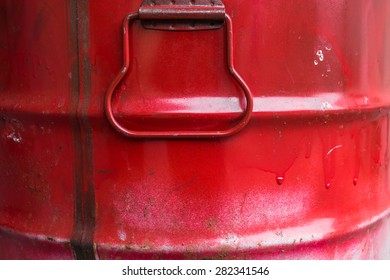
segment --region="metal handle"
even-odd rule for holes
[[[238,132],[246,126],[250,120],[253,108],[253,99],[251,91],[244,81],[236,71],[233,62],[233,43],[232,45],[233,35],[232,22],[230,17],[225,13],[227,53],[227,64],[229,71],[244,93],[246,101],[246,107],[239,122],[231,128],[225,130],[205,131],[138,131],[127,129],[118,122],[113,113],[112,106],[112,98],[115,90],[129,69],[129,27],[132,22],[140,19],[139,13],[134,13],[126,16],[123,22],[123,67],[111,84],[107,92],[105,99],[105,109],[106,115],[111,125],[120,133],[128,137],[143,138],[209,138],[224,137],[232,135]]]

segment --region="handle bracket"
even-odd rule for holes
[[[223,3],[219,0],[144,0],[139,9],[139,18],[143,26],[148,29],[168,30],[175,31],[185,31],[218,29],[223,26],[225,18],[225,8]]]
[[[121,124],[118,121],[114,115],[112,108],[112,100],[115,90],[128,71],[130,62],[129,43],[129,27],[133,21],[142,19],[140,13],[128,14],[123,21],[123,64],[122,68],[113,81],[108,89],[105,99],[105,110],[109,123],[120,133],[128,137],[139,138],[213,138],[230,136],[238,132],[246,126],[251,118],[253,107],[253,97],[250,89],[234,68],[233,59],[233,31],[231,18],[224,12],[224,18],[226,30],[227,66],[232,76],[241,88],[243,91],[245,98],[245,108],[239,121],[233,126],[225,130],[197,131],[199,130],[177,131],[137,131],[126,128]],[[156,16],[155,11],[151,12],[141,14],[148,19],[148,17],[153,18]],[[191,11],[183,15],[186,20],[189,16],[191,19],[194,15],[194,11]],[[216,19],[220,17],[219,12],[215,12]],[[179,18],[179,14],[175,15],[176,19]],[[153,0],[146,0],[143,2],[149,2]]]

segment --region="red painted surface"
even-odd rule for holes
[[[114,79],[106,93],[105,104],[105,110],[107,118],[114,129],[125,136],[129,137],[146,139],[151,138],[171,138],[175,139],[182,138],[192,139],[199,138],[214,138],[231,136],[237,133],[247,126],[251,118],[253,109],[253,95],[245,82],[235,69],[233,59],[234,54],[233,45],[233,36],[232,21],[229,15],[225,15],[226,41],[226,64],[231,76],[243,91],[245,108],[238,122],[230,127],[225,129],[220,128],[212,130],[208,129],[202,130],[171,130],[173,129],[163,130],[155,129],[150,131],[146,130],[140,131],[128,129],[117,119],[113,111],[112,101],[118,88],[123,82],[129,71],[130,65],[130,44],[129,29],[135,20],[142,20],[141,8],[139,13],[130,14],[126,16],[123,22],[123,66],[119,73]],[[187,26],[184,23],[184,28]]]
[[[124,137],[111,127],[104,113],[105,94],[122,65],[122,22],[126,15],[137,11],[142,1],[115,0],[87,1],[20,1],[0,0],[0,258],[127,258],[186,258],[365,259],[390,258],[389,112],[390,106],[390,2],[385,0],[283,1],[224,1],[226,11],[232,18],[235,67],[254,95],[253,115],[247,127],[232,137],[221,139],[135,140]],[[129,70],[114,97],[112,110],[122,125],[140,130],[219,130],[228,128],[239,119],[245,106],[241,101],[242,92],[227,71],[223,30],[187,32],[169,32],[144,29],[138,22],[131,26],[131,62]]]

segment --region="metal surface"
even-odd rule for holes
[[[136,131],[127,129],[117,121],[112,110],[112,100],[115,90],[127,73],[130,65],[129,42],[129,25],[135,20],[139,18],[140,14],[133,14],[126,16],[123,22],[123,67],[110,86],[106,95],[105,104],[105,109],[107,117],[111,125],[120,133],[129,137],[152,138],[213,138],[230,136],[238,132],[248,124],[252,113],[253,105],[253,98],[250,90],[244,81],[237,72],[234,67],[233,60],[233,31],[231,18],[226,14],[226,35],[227,57],[227,66],[230,72],[230,73],[243,90],[245,98],[245,109],[240,120],[230,128],[223,130],[201,131],[182,130],[176,131]]]
[[[390,107],[390,2],[386,0],[280,0],[224,1],[226,13],[230,15],[235,32],[232,41],[236,68],[252,92],[254,103],[251,120],[241,132],[231,137],[212,139],[128,139],[113,130],[105,115],[105,94],[123,62],[121,47],[123,37],[121,23],[127,14],[138,11],[142,1],[116,0],[90,0],[26,1],[0,0],[0,259],[62,258],[93,259],[390,259],[389,113]],[[226,65],[225,34],[220,30],[189,32],[164,32],[145,29],[137,20],[129,30],[130,65],[112,98],[112,111],[122,125],[136,130],[165,131],[193,129],[197,131],[227,129],[239,121],[244,107],[241,88],[230,75]]]
[[[175,31],[179,30],[184,31],[205,30],[218,29],[223,26],[225,18],[225,8],[223,4],[220,0],[200,0],[196,1],[190,0],[144,0],[139,9],[139,16],[144,27],[150,29],[155,29]]]

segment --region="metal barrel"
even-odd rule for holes
[[[90,0],[26,1],[0,0],[0,259],[390,259],[389,115],[390,111],[390,0],[321,0],[289,1],[250,0],[244,1]]]

